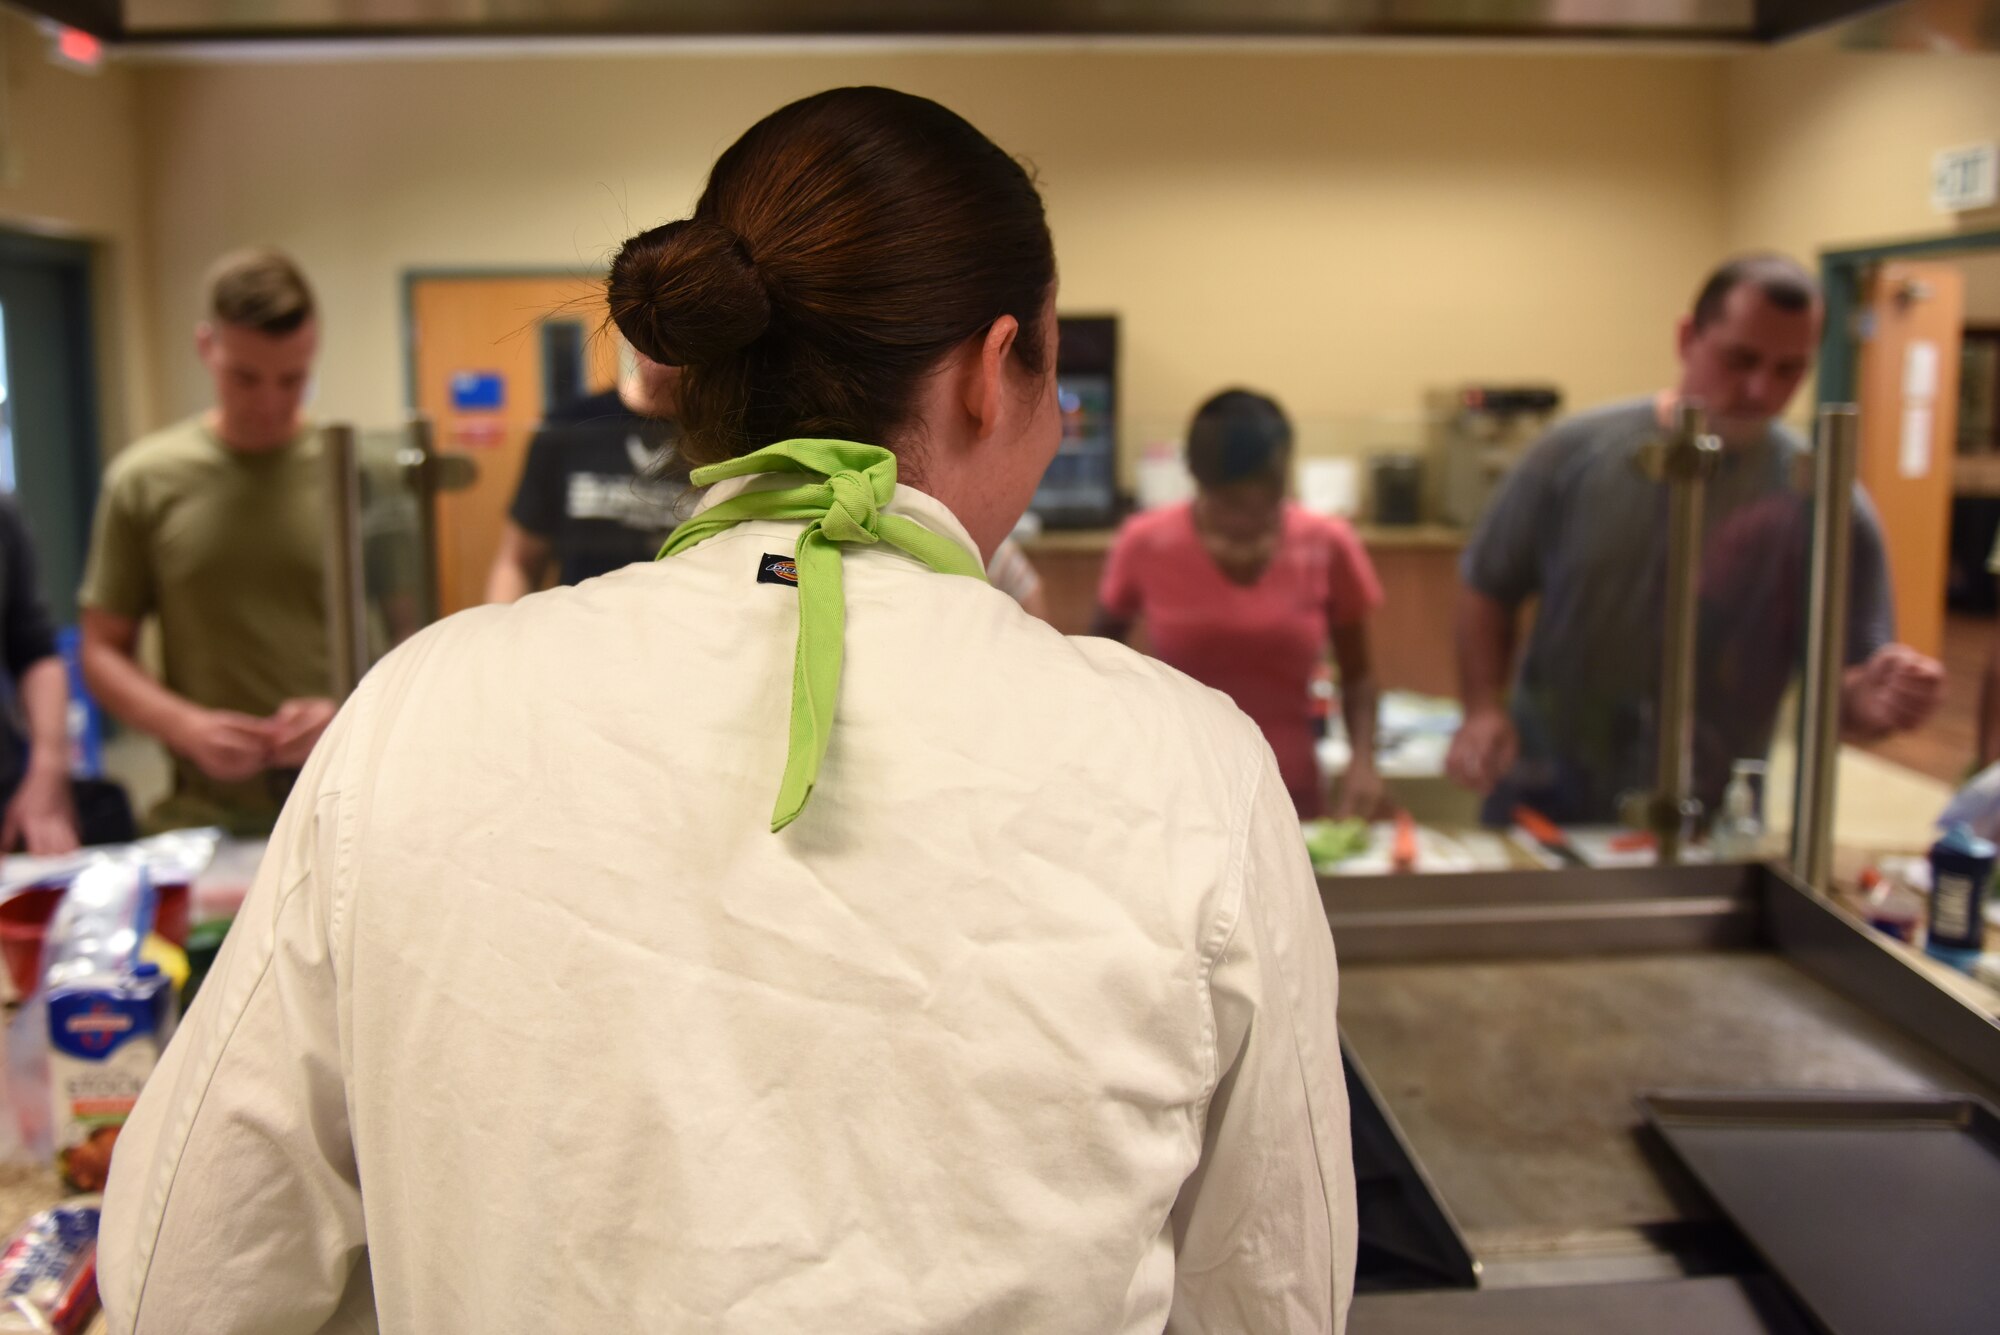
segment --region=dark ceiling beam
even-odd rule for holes
[[[14,7],[86,32],[106,42],[115,42],[125,37],[120,0],[12,0]]]
[[[580,21],[563,17],[554,5],[545,19],[303,25],[245,22],[171,28],[126,24],[122,0],[10,0],[15,6],[118,44],[191,41],[590,36],[1093,36],[1164,36],[1230,38],[1365,36],[1649,41],[1654,40],[1775,42],[1893,5],[1894,0],[1755,0],[1754,28],[1675,26],[1648,28],[1558,25],[1536,20],[1533,4],[1499,8],[1497,22],[1466,22],[1463,7],[1440,5],[1441,19],[1424,22],[1421,6],[1385,6],[1373,15],[1332,5],[1318,16],[1255,17],[1224,2],[1211,7],[1182,4],[1151,10],[1144,7],[1046,4],[1033,0],[962,5],[902,4],[824,6],[809,0],[799,6],[683,4],[649,15],[631,12]]]
[[[1892,7],[1898,0],[1756,0],[1756,38],[1767,43],[1773,43],[1814,30],[1831,26],[1862,14]]]

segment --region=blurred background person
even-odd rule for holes
[[[669,419],[674,372],[634,352],[619,336],[620,372],[617,386],[552,410],[531,442],[520,481],[486,585],[487,603],[510,603],[545,586],[553,569],[555,584],[570,585],[656,556],[677,523],[675,511],[687,488],[672,476],[670,459],[678,432]]]
[[[333,715],[325,582],[326,499],[318,435],[302,414],[319,338],[313,293],[295,263],[275,250],[257,248],[225,256],[210,273],[207,316],[195,330],[196,349],[213,385],[211,408],[132,444],[106,470],[81,594],[84,673],[91,690],[114,718],[163,742],[174,757],[173,791],[145,820],[154,829],[214,824],[240,835],[268,834],[299,770]],[[139,660],[140,629],[149,618],[158,621],[161,671],[157,677]]]
[[[108,782],[71,779],[67,669],[59,653],[54,624],[39,591],[30,536],[13,496],[0,492],[0,666],[5,668],[0,684],[0,855],[19,851],[46,856],[71,852],[81,844],[124,842],[137,836],[124,790]]]
[[[1705,486],[1693,754],[1694,795],[1712,812],[1720,804],[1734,761],[1766,757],[1779,709],[1796,669],[1803,631],[1806,498],[1792,488],[1793,465],[1810,447],[1779,418],[1810,368],[1822,321],[1817,281],[1784,255],[1749,255],[1729,260],[1708,276],[1676,331],[1682,374],[1675,389],[1593,410],[1557,424],[1508,476],[1471,538],[1462,561],[1456,632],[1464,718],[1447,764],[1453,778],[1485,795],[1485,823],[1505,825],[1520,804],[1565,824],[1615,824],[1624,795],[1649,790],[1655,769],[1660,644],[1666,556],[1666,488],[1642,471],[1638,455],[1667,431],[1679,402],[1699,403],[1724,450]],[[1844,736],[1867,740],[1919,726],[1941,699],[1942,670],[1938,662],[1893,641],[1894,618],[1883,538],[1872,507],[1857,488],[1842,716]],[[1530,600],[1539,600],[1526,652],[1513,671],[1521,611]]]
[[[1317,515],[1286,499],[1293,445],[1292,425],[1275,400],[1234,388],[1215,395],[1199,408],[1189,428],[1186,454],[1198,493],[1191,501],[1143,512],[1127,521],[1113,542],[1100,589],[1095,632],[1123,641],[1140,622],[1149,653],[1232,698],[1259,726],[1272,747],[1300,818],[1322,817],[1328,808],[1316,756],[1311,692],[1313,677],[1331,649],[1352,756],[1333,809],[1337,815],[1374,817],[1384,792],[1375,761],[1378,695],[1369,649],[1368,618],[1383,598],[1372,562],[1351,526],[1339,518]]]

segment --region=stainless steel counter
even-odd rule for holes
[[[1342,1026],[1349,1046],[1387,1101],[1409,1145],[1439,1190],[1490,1281],[1505,1278],[1501,1269],[1588,1256],[1598,1272],[1617,1256],[1656,1257],[1666,1229],[1710,1214],[1699,1200],[1677,1199],[1642,1137],[1633,1095],[1647,1089],[1838,1089],[1921,1092],[1965,1088],[1967,1075],[1774,954],[1735,951],[1707,954],[1357,966],[1342,975]]]
[[[1362,1294],[1351,1329],[1358,1335],[1424,1330],[1786,1330],[1789,1308],[1750,1252],[1643,1124],[1634,1097],[1649,1090],[1818,1089],[2000,1094],[2000,1027],[1854,921],[1769,868],[1717,866],[1611,871],[1509,872],[1325,880],[1321,888],[1342,960],[1341,1021],[1355,1082],[1412,1163],[1406,1179],[1423,1183],[1472,1262],[1474,1293]],[[1747,1304],[1742,1280],[1775,1297]]]

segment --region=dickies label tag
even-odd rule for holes
[[[794,587],[799,583],[795,559],[792,555],[766,554],[761,557],[755,581],[761,583],[779,584]]]

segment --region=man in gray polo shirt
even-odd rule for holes
[[[1729,261],[1712,274],[1677,330],[1682,373],[1678,390],[1603,407],[1560,423],[1531,448],[1481,519],[1463,558],[1456,620],[1465,721],[1447,761],[1452,777],[1486,795],[1484,819],[1502,825],[1521,802],[1562,823],[1613,823],[1623,795],[1653,786],[1666,553],[1665,490],[1636,466],[1641,449],[1662,435],[1678,400],[1700,402],[1725,450],[1707,486],[1699,586],[1693,773],[1695,795],[1712,811],[1719,803],[1734,760],[1765,757],[1783,695],[1800,665],[1804,635],[1809,498],[1790,481],[1807,442],[1777,419],[1808,371],[1820,329],[1820,297],[1813,277],[1788,257],[1755,255]],[[1847,736],[1864,739],[1918,726],[1942,696],[1941,665],[1893,640],[1893,612],[1882,536],[1871,505],[1857,494],[1842,719]],[[1538,599],[1533,629],[1510,698],[1506,690],[1523,605]]]

